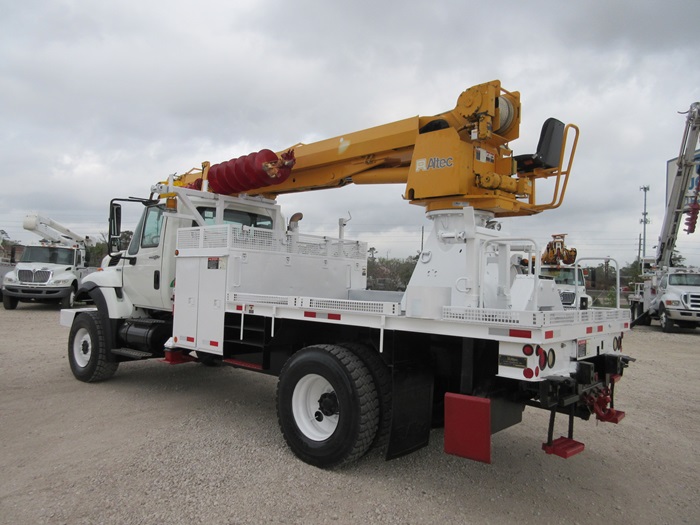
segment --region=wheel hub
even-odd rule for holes
[[[92,347],[90,335],[85,328],[81,328],[76,333],[72,348],[72,354],[75,362],[78,367],[83,368],[87,367],[91,359]]]
[[[316,374],[308,374],[300,379],[296,385],[292,394],[291,407],[295,422],[302,433],[309,439],[315,441],[323,441],[332,436],[338,425],[340,408],[338,399],[332,386],[325,377]]]
[[[319,408],[321,413],[325,416],[330,416],[339,413],[339,407],[337,397],[335,392],[323,393],[319,399]]]

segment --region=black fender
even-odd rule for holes
[[[104,331],[106,348],[108,351],[116,347],[117,320],[110,319],[109,312],[106,299],[102,290],[99,286],[91,282],[82,285],[75,297],[79,297],[83,294],[88,295],[97,308],[102,324]],[[113,357],[113,354],[109,353],[107,354]]]

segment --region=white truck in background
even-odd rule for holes
[[[84,276],[95,270],[87,267],[86,248],[90,238],[78,235],[59,223],[37,214],[29,214],[24,218],[23,227],[41,237],[40,241],[26,246],[21,258],[13,269],[5,274],[2,281],[2,293],[3,305],[6,310],[16,309],[19,302],[55,302],[60,304],[63,309],[73,307],[75,296]]]
[[[558,289],[562,304],[565,309],[577,308],[586,309],[593,304],[592,297],[587,294],[585,283],[585,276],[582,268],[575,264],[577,252],[575,248],[567,248],[564,243],[565,234],[552,234],[552,240],[547,245],[542,256],[540,273],[540,277],[554,280]]]
[[[4,242],[7,238],[6,234],[4,230],[0,230],[0,300],[2,297],[2,280],[6,274],[14,269],[16,264],[14,256],[15,250],[14,246],[4,246]]]
[[[653,318],[658,320],[664,332],[672,332],[675,326],[692,329],[700,325],[700,270],[693,268],[671,268],[651,274],[644,282],[635,283],[635,293],[629,296],[630,306],[635,325],[650,325]]]
[[[663,332],[671,332],[676,325],[682,328],[694,328],[700,325],[700,273],[697,269],[672,266],[672,256],[683,216],[686,215],[685,225],[687,234],[695,232],[700,205],[698,201],[700,190],[700,177],[695,185],[691,187],[692,173],[698,173],[698,165],[695,159],[695,151],[700,133],[700,102],[694,102],[687,112],[686,125],[677,162],[677,169],[669,187],[665,214],[658,245],[654,271],[642,275],[644,282],[635,284],[635,293],[628,297],[633,320],[632,325],[649,325],[652,319],[658,319]]]

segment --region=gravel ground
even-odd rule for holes
[[[577,422],[575,437],[586,444],[585,452],[566,460],[544,454],[540,448],[547,431],[547,413],[527,408],[523,423],[493,436],[493,464],[486,465],[443,454],[442,430],[433,431],[430,445],[416,453],[387,463],[373,454],[340,471],[322,471],[297,460],[286,447],[277,425],[274,401],[276,379],[226,367],[210,368],[195,364],[172,366],[155,361],[122,364],[111,381],[87,385],[72,378],[67,359],[67,329],[58,325],[58,311],[52,306],[21,304],[16,311],[0,310],[0,523],[7,524],[97,524],[380,523],[582,523],[698,523],[700,507],[699,479],[700,467],[700,330],[663,334],[657,326],[635,328],[625,339],[625,352],[637,358],[617,388],[617,408],[628,412],[620,425]],[[556,432],[566,432],[563,417]]]

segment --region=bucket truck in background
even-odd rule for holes
[[[540,277],[553,279],[556,283],[564,309],[575,308],[585,309],[593,304],[592,298],[586,293],[584,270],[575,264],[577,252],[576,248],[566,248],[564,241],[566,234],[553,234],[542,255]]]
[[[13,270],[16,264],[15,257],[15,245],[5,245],[5,241],[10,239],[5,230],[0,230],[0,300],[2,297],[2,280],[7,273]]]
[[[573,436],[575,418],[617,423],[625,416],[614,404],[616,385],[631,358],[622,353],[623,335],[629,328],[629,310],[616,308],[564,309],[554,281],[541,279],[539,256],[534,271],[522,271],[521,262],[541,253],[534,239],[510,237],[500,231],[499,217],[531,215],[560,206],[565,193],[578,138],[578,127],[547,119],[535,154],[513,156],[509,143],[519,137],[520,97],[493,81],[464,90],[454,109],[431,117],[414,117],[310,144],[299,144],[278,154],[268,149],[197,169],[152,186],[149,198],[111,200],[109,232],[112,256],[107,267],[86,277],[78,295],[92,299],[96,308],[61,310],[61,323],[69,327],[68,358],[74,376],[85,383],[106,380],[116,372],[121,362],[155,358],[174,364],[193,362],[225,365],[278,377],[276,417],[287,445],[303,461],[326,469],[348,464],[375,447],[389,460],[427,445],[432,424],[445,423],[445,452],[490,463],[492,434],[521,422],[526,405],[549,412],[544,452],[567,458],[585,449]],[[285,222],[276,196],[353,184],[404,184],[404,200],[424,207],[433,227],[405,292],[367,290],[367,243],[346,238],[340,220],[338,238],[302,233],[300,212]],[[127,250],[118,248],[123,204],[131,202],[143,212]],[[553,179],[552,195],[534,192],[538,179]],[[556,414],[565,417],[566,435],[554,438]]]
[[[3,307],[8,310],[14,310],[20,302],[57,302],[64,308],[72,307],[78,289],[84,276],[92,272],[95,268],[88,268],[86,248],[90,238],[78,235],[62,225],[53,220],[34,213],[26,216],[23,222],[23,228],[41,237],[40,241],[27,245],[15,268],[4,276],[2,283]]]
[[[676,325],[682,328],[694,328],[700,325],[700,270],[696,269],[671,266],[673,253],[678,235],[682,218],[686,215],[685,225],[688,235],[695,232],[700,206],[698,199],[700,192],[700,177],[696,153],[700,131],[700,102],[694,102],[687,111],[686,124],[677,163],[676,173],[671,179],[667,196],[666,209],[658,244],[654,271],[643,273],[644,282],[635,284],[635,293],[628,297],[633,319],[632,325],[649,325],[652,319],[658,320],[664,332],[672,331]],[[694,173],[698,179],[691,185]]]

